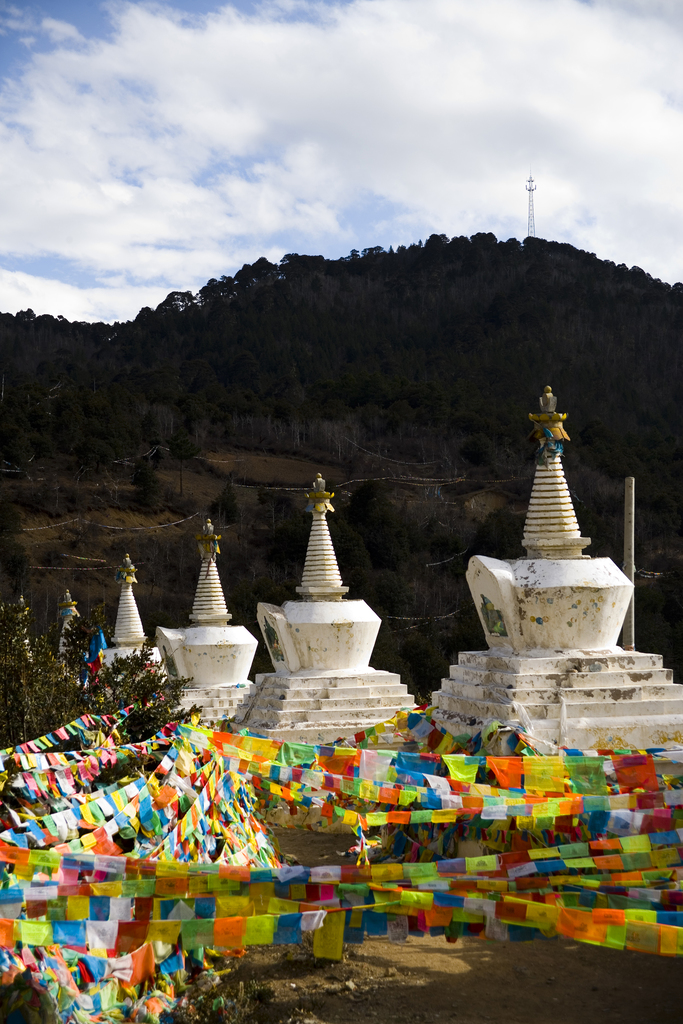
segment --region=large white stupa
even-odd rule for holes
[[[321,743],[347,736],[392,717],[401,708],[415,705],[398,675],[370,668],[369,662],[381,623],[380,619],[363,600],[345,599],[348,588],[343,585],[326,518],[327,512],[334,511],[323,478],[318,474],[311,491],[307,508],[313,518],[301,586],[296,589],[303,600],[286,602],[282,607],[260,602],[257,609],[258,620],[272,660],[274,672],[256,675],[257,689],[239,722],[252,731],[296,742]]]
[[[439,691],[433,694],[436,719],[448,726],[476,728],[493,720],[523,722],[539,738],[555,744],[582,749],[642,748],[679,742],[683,731],[683,686],[673,684],[672,671],[663,668],[661,656],[621,649],[618,640],[634,586],[610,558],[592,558],[582,553],[591,540],[581,537],[562,464],[565,414],[556,413],[556,399],[548,386],[540,400],[540,414],[530,414],[538,447],[536,472],[522,541],[528,557],[509,562],[486,557],[472,557],[466,576],[488,644],[488,651],[461,652]]]
[[[182,629],[157,628],[156,639],[167,671],[170,676],[191,678],[192,683],[184,692],[182,701],[188,708],[194,705],[202,707],[202,717],[208,723],[232,715],[252,692],[254,685],[247,677],[257,648],[257,640],[242,626],[228,626],[230,619],[216,565],[220,536],[215,534],[211,521],[207,519],[201,534],[196,535],[201,562],[198,584],[190,617],[195,625]]]

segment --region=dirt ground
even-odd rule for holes
[[[275,996],[267,1008],[267,1020],[303,1024],[356,1024],[363,1019],[375,1024],[387,1022],[441,1022],[515,1024],[588,1024],[595,1022],[645,1024],[683,1020],[683,1003],[680,992],[683,965],[677,960],[589,946],[566,940],[502,943],[466,939],[450,945],[442,938],[410,938],[403,944],[392,944],[381,938],[346,947],[343,961],[336,963],[315,961],[308,946],[251,948],[241,960],[231,962],[232,983],[254,979],[271,984]],[[349,847],[353,837],[276,829],[282,850],[308,866],[353,862],[338,855]]]

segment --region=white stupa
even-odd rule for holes
[[[116,581],[121,585],[117,615],[112,645],[104,651],[102,658],[104,664],[111,665],[116,657],[123,658],[136,653],[142,648],[146,639],[133,591],[133,584],[137,584],[136,569],[127,552],[116,572]],[[154,646],[151,653],[151,661],[157,663],[161,660],[158,649]]]
[[[398,675],[370,668],[369,663],[381,622],[365,601],[343,599],[349,589],[343,585],[325,515],[333,509],[323,478],[318,474],[310,494],[307,509],[313,517],[301,586],[296,589],[303,600],[286,602],[282,607],[262,603],[257,606],[258,620],[272,660],[274,672],[256,675],[257,689],[239,723],[258,733],[296,742],[321,743],[347,736],[392,717],[401,708],[415,705]]]
[[[540,400],[541,414],[529,414],[535,426],[531,436],[540,442],[535,477],[522,541],[528,557],[509,562],[479,556],[471,558],[466,576],[489,647],[487,651],[461,652],[439,691],[433,694],[435,717],[450,729],[477,728],[490,721],[523,721],[536,737],[563,746],[582,749],[642,748],[675,743],[683,731],[683,686],[673,684],[672,672],[663,668],[661,656],[623,650],[617,642],[634,586],[610,558],[592,558],[582,553],[591,541],[581,536],[561,462],[566,414],[556,413],[556,399],[548,386]]]
[[[58,604],[59,615],[62,623],[58,648],[60,657],[62,656],[64,652],[66,631],[71,628],[75,620],[80,614],[77,610],[77,602],[73,600],[69,590],[67,589],[62,599]]]
[[[201,562],[198,584],[190,617],[194,625],[184,629],[156,628],[157,644],[169,675],[189,678],[193,681],[184,692],[183,702],[188,708],[195,704],[202,707],[204,721],[208,723],[231,716],[253,692],[254,684],[249,681],[248,675],[257,647],[257,641],[243,626],[228,626],[230,618],[216,566],[220,536],[215,534],[211,521],[207,519],[201,534],[196,535]]]

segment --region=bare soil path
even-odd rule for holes
[[[452,1021],[468,1024],[490,1021],[500,1024],[656,1024],[683,1020],[683,964],[678,960],[588,946],[566,940],[502,943],[466,939],[450,945],[442,938],[410,938],[403,944],[393,944],[384,939],[374,939],[346,948],[342,963],[316,962],[308,946],[253,948],[232,967],[231,983],[253,979],[271,984],[275,998],[256,1016],[256,1020],[335,1024]],[[321,834],[277,828],[281,848],[307,866],[352,862],[338,855],[350,846],[351,836]]]

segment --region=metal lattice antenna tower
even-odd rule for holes
[[[533,192],[537,189],[530,171],[529,178],[526,183],[526,188],[528,192],[528,224],[527,237],[536,237],[535,228]]]

